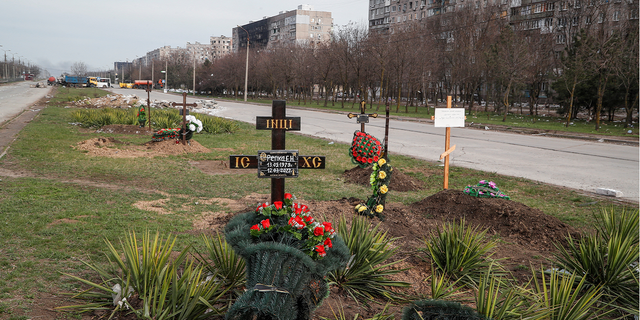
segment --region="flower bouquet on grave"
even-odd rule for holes
[[[330,222],[318,222],[311,215],[308,207],[294,202],[295,198],[287,193],[283,202],[277,201],[270,205],[266,203],[260,204],[255,211],[242,214],[233,218],[225,227],[225,234],[227,241],[246,262],[247,290],[231,307],[226,314],[226,319],[269,319],[273,320],[298,319],[309,319],[311,312],[317,308],[329,293],[327,282],[324,278],[327,273],[344,265],[349,257],[349,251],[342,239],[337,236]]]
[[[357,213],[371,218],[375,216],[382,220],[384,219],[383,212],[387,194],[389,190],[389,184],[393,168],[384,157],[373,164],[373,169],[370,178],[370,183],[373,194],[367,199],[366,203],[362,203],[355,206],[355,212]]]
[[[141,129],[143,127],[146,125],[147,118],[144,106],[141,104],[139,107],[137,115],[137,120]]]
[[[379,140],[372,136],[358,130],[354,132],[351,148],[349,150],[352,162],[363,168],[367,167],[378,161],[382,154],[383,148]]]
[[[186,126],[186,132],[182,132],[182,128],[170,128],[162,129],[153,134],[152,141],[158,142],[170,139],[177,139],[175,143],[178,143],[184,133],[185,137],[185,140],[190,140],[192,137],[194,132],[199,133],[203,127],[202,122],[192,115],[187,115],[186,118],[187,123]]]
[[[474,186],[469,185],[464,188],[463,193],[471,196],[483,198],[499,198],[503,199],[510,200],[510,197],[501,192],[497,186],[495,182],[492,181],[480,180],[478,184]]]

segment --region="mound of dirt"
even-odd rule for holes
[[[424,188],[425,183],[422,181],[405,174],[398,169],[394,168],[389,184],[389,189],[393,191],[403,192],[420,190]],[[345,170],[343,176],[347,182],[366,186],[370,186],[370,176],[373,170],[372,167],[362,168],[357,166],[349,170]]]
[[[467,195],[459,190],[445,190],[410,205],[412,210],[443,221],[456,221],[462,219],[488,230],[488,234],[497,234],[523,245],[531,246],[541,250],[554,250],[553,242],[564,242],[565,237],[570,234],[574,237],[579,237],[579,232],[575,229],[556,218],[545,214],[540,210],[529,207],[521,203],[504,199],[490,198],[478,198]]]
[[[115,158],[126,158],[149,157],[186,154],[195,153],[208,153],[212,151],[201,145],[196,141],[192,139],[189,144],[184,145],[173,140],[167,140],[160,142],[148,142],[142,145],[134,145],[116,140],[115,138],[109,137],[108,138],[100,137],[78,142],[73,148],[84,151],[91,156],[99,156]]]

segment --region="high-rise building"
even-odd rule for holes
[[[232,39],[223,35],[219,37],[210,36],[211,51],[211,55],[212,61],[223,56],[230,53],[232,44]]]
[[[331,12],[319,11],[314,11],[310,5],[300,5],[297,9],[285,12],[282,11],[277,15],[270,17],[265,17],[261,20],[257,21],[253,21],[247,24],[232,29],[232,35],[233,39],[232,44],[233,51],[237,52],[242,48],[247,48],[247,35],[250,47],[266,47],[281,44],[315,44],[329,40],[333,24],[333,20]]]

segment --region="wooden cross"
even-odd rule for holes
[[[147,103],[148,109],[147,107],[149,125],[149,130],[151,130],[151,114],[150,101],[150,97],[151,87],[149,86],[147,86],[145,90],[147,93],[148,94]]]
[[[356,117],[357,117],[357,123],[361,123],[361,132],[365,132],[365,123],[369,123],[369,117],[377,118],[379,114],[375,113],[371,114],[366,114],[365,111],[366,107],[366,103],[363,99],[360,104],[361,113],[360,114],[356,114],[350,113],[347,115],[349,119]]]
[[[445,152],[440,155],[440,160],[444,158],[445,159],[444,170],[444,177],[443,188],[448,189],[449,166],[449,162],[450,154],[456,149],[456,145],[450,148],[450,135],[451,125],[447,125],[445,135]],[[451,109],[452,103],[452,97],[447,95],[447,109]],[[463,117],[462,122],[462,126],[464,126],[464,120],[467,117]],[[462,112],[464,115],[464,110]]]
[[[182,144],[185,145],[186,143],[186,137],[185,139],[186,133],[186,116],[188,112],[187,107],[194,107],[198,105],[195,103],[188,104],[186,103],[187,93],[183,91],[183,103],[179,103],[173,102],[171,104],[173,107],[178,106],[183,106],[183,109],[181,113],[183,117],[182,126]]]
[[[300,117],[286,117],[286,101],[282,100],[274,100],[272,104],[272,117],[256,117],[256,130],[271,130],[272,134],[272,150],[259,150],[257,155],[230,155],[229,160],[231,169],[241,169],[258,168],[258,178],[271,178],[271,203],[284,200],[285,178],[293,178],[298,177],[298,169],[325,169],[325,157],[313,155],[311,156],[303,156],[299,155],[298,150],[285,150],[285,133],[288,131],[300,131]]]

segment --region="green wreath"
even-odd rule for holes
[[[368,198],[366,202],[356,205],[354,209],[357,214],[363,215],[371,218],[375,216],[382,220],[384,220],[383,212],[387,194],[389,190],[389,184],[393,168],[389,163],[387,159],[383,158],[373,164],[373,170],[370,176],[370,183],[373,194]]]

